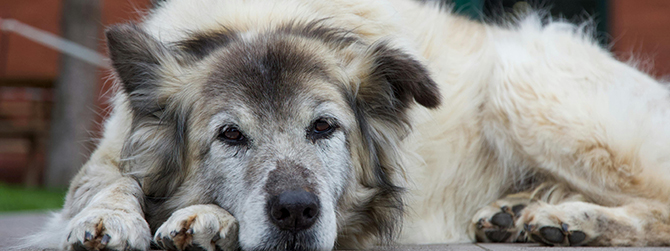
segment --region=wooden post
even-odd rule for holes
[[[65,55],[61,55],[60,74],[56,82],[54,93],[55,100],[50,131],[50,139],[48,144],[47,169],[45,173],[45,182],[48,187],[65,187],[87,159],[93,145],[91,139],[90,131],[94,122],[95,100],[99,73],[97,67],[75,58]],[[66,39],[95,50],[98,46],[101,20],[100,0],[64,0],[62,7],[62,35]]]

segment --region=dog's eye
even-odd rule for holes
[[[245,137],[240,130],[235,127],[225,127],[220,133],[218,137],[220,139],[232,144],[238,144],[244,142],[246,138]]]
[[[318,133],[322,133],[331,130],[332,127],[327,121],[323,120],[317,120],[314,124],[314,131]]]
[[[336,129],[336,125],[324,119],[319,119],[315,121],[314,121],[311,127],[308,131],[308,137],[313,141],[330,136],[335,129]]]

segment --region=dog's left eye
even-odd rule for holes
[[[319,119],[315,121],[314,121],[309,131],[308,132],[308,136],[313,140],[315,140],[327,137],[336,129],[336,125],[330,122],[325,119]]]
[[[314,124],[314,131],[318,133],[323,133],[328,131],[332,129],[332,126],[327,121],[323,120],[317,120]]]
[[[246,141],[246,137],[244,135],[240,130],[235,127],[229,127],[222,129],[218,136],[219,139],[233,145],[240,144],[244,143]]]

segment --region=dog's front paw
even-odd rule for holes
[[[150,244],[151,234],[148,224],[140,213],[123,210],[118,210],[98,208],[84,209],[70,221],[67,227],[69,233],[65,243],[63,245],[63,249],[80,251],[89,250],[147,250]]]
[[[507,242],[524,241],[525,236],[523,227],[516,223],[522,212],[529,202],[528,198],[509,198],[509,197],[497,201],[479,210],[473,218],[472,223],[477,240],[481,242]]]
[[[225,210],[215,205],[193,205],[174,212],[168,220],[162,224],[156,232],[154,239],[157,244],[162,248],[170,250],[202,250],[213,251],[218,249],[223,250],[234,250],[237,246],[237,240],[238,224],[235,218]]]

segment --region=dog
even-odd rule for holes
[[[549,245],[635,246],[670,245],[670,92],[667,86],[630,64],[619,61],[594,41],[587,25],[575,25],[530,13],[510,23],[496,25],[473,21],[433,4],[407,0],[369,1],[343,0],[318,1],[168,0],[159,2],[141,23],[116,24],[105,32],[118,89],[100,144],[71,184],[63,210],[55,214],[31,244],[72,250],[145,250],[151,247],[173,250],[326,250],[336,248],[366,248],[374,245],[473,242],[537,242]]]

